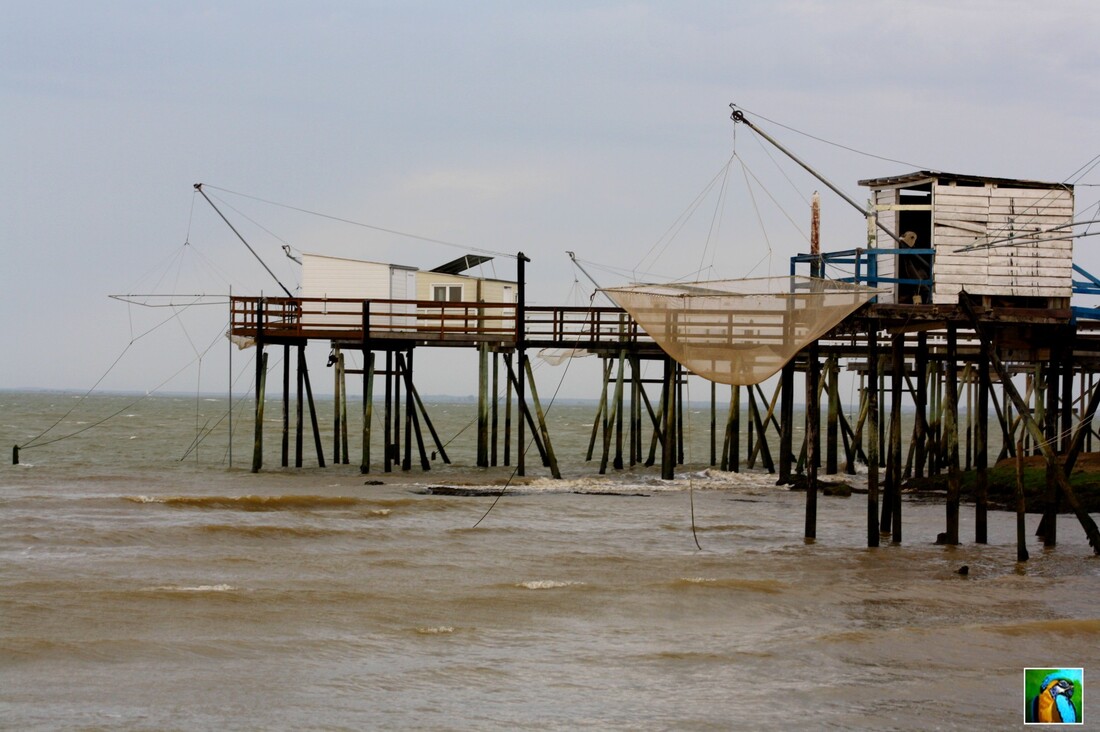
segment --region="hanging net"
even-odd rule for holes
[[[874,288],[816,278],[793,276],[664,284],[639,284],[603,290],[614,302],[627,311],[669,356],[700,376],[716,382],[734,385],[754,385],[773,375],[807,345],[825,334],[878,293]]]

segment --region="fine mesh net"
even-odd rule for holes
[[[695,373],[715,382],[737,385],[754,385],[776,373],[805,346],[818,339],[878,293],[874,288],[815,278],[793,276],[664,284],[640,284],[603,290],[611,299],[628,312],[668,355]]]

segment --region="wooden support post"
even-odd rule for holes
[[[1091,546],[1096,553],[1100,554],[1100,529],[1080,504],[1062,466],[1048,444],[1044,441],[1041,429],[1027,411],[1026,406],[1012,382],[1009,374],[994,348],[990,345],[989,350],[990,360],[1005,388],[1006,393],[1011,397],[1024,419],[1025,428],[1030,432],[1042,449],[1048,464],[1052,464],[1055,478],[1065,497],[1067,502],[1073,510],[1084,530]],[[989,339],[982,329],[970,300],[964,293],[960,298],[960,305],[966,314],[979,338],[989,343]]]
[[[451,464],[444,445],[438,434],[414,383],[410,380],[407,386],[408,393],[408,397],[413,400],[429,431],[440,457],[445,464]],[[418,422],[415,411],[414,413],[414,421]]]
[[[750,385],[746,390],[748,395],[748,408],[746,438],[747,467],[751,469],[755,467],[755,463],[757,452],[755,448],[754,434],[755,424],[758,420],[757,409],[755,400],[754,391]]]
[[[477,414],[477,455],[476,459],[478,467],[489,467],[489,382],[488,343],[480,343],[478,347],[478,391]]]
[[[317,416],[317,414],[305,357],[305,345],[299,346],[299,365],[304,381],[314,439],[316,454],[319,467],[323,468],[326,466]]]
[[[283,398],[280,461],[281,467],[289,467],[289,399],[290,345],[285,343],[283,347],[282,393]]]
[[[406,386],[405,393],[404,428],[404,452],[402,460],[402,470],[407,471],[411,469],[411,454],[414,416],[413,401],[408,392],[407,385],[412,383],[411,373],[412,363],[412,353],[411,349],[405,354],[397,353],[398,370],[402,385]],[[421,453],[423,456],[423,447],[421,443]]]
[[[820,392],[818,387],[820,376],[817,341],[814,341],[807,349],[808,363],[806,371],[806,406],[805,429],[807,452],[807,477],[806,492],[805,539],[813,541],[816,537],[817,500],[817,483],[819,458]]]
[[[363,390],[360,474],[367,474],[370,470],[370,445],[372,433],[371,427],[373,403],[374,354],[371,349],[370,332],[370,300],[363,300],[361,308],[361,338],[360,347],[363,358]]]
[[[915,407],[914,426],[915,458],[914,474],[919,478],[924,478],[927,460],[928,422],[928,382],[927,333],[922,331],[917,334],[917,345],[914,368],[916,381],[916,388],[914,396]]]
[[[752,397],[753,387],[748,387],[750,395],[750,404],[753,420],[758,434],[758,438],[750,458],[750,467],[755,461],[755,455],[758,450],[765,468],[770,473],[775,473],[775,467],[767,438],[767,425],[766,418],[762,418],[757,403]]]
[[[681,365],[677,362],[674,368],[674,387],[676,391],[676,396],[674,401],[676,422],[675,437],[677,465],[683,464],[685,460],[684,455],[684,404],[685,400],[683,392],[687,377]]]
[[[537,447],[543,466],[551,466],[550,457],[541,437],[539,428],[536,423],[535,418],[526,404],[517,400],[517,407],[519,414],[519,423],[524,424],[531,429],[531,441]],[[523,373],[516,374],[509,371],[509,378],[513,380],[513,384],[518,394],[520,385],[526,378]],[[526,453],[527,446],[518,445],[521,456]],[[526,368],[530,369],[529,361],[525,358]]]
[[[602,362],[601,367],[602,377],[600,382],[601,388],[596,414],[594,418],[585,462],[592,460],[597,439],[600,433],[600,428],[602,424],[605,432],[607,428],[606,423],[607,393],[611,367],[610,358],[601,357]]]
[[[794,461],[793,448],[794,375],[795,369],[793,357],[783,366],[780,376],[780,431],[779,464],[777,485],[788,485],[792,483],[792,466]]]
[[[661,465],[662,479],[671,480],[675,478],[676,444],[676,401],[677,363],[670,357],[666,356],[664,360],[663,406],[662,455]]]
[[[717,464],[717,430],[716,403],[716,382],[710,381],[710,442],[709,465],[714,468]]]
[[[944,425],[947,443],[948,475],[948,488],[946,500],[946,543],[952,545],[959,544],[960,478],[958,427],[958,384],[957,339],[956,327],[954,323],[948,323],[947,328],[946,379],[946,405]]]
[[[630,446],[630,466],[632,467],[642,460],[641,408],[642,408],[640,392],[642,389],[639,360],[636,353],[631,353],[630,357],[631,373],[631,417],[629,438]]]
[[[840,408],[839,401],[839,367],[836,355],[831,355],[828,361],[828,405],[826,443],[826,474],[833,475],[838,474],[839,412]]]
[[[739,472],[740,422],[740,386],[732,385],[723,447],[722,470],[735,472]]]
[[[372,434],[373,391],[375,364],[375,354],[371,351],[365,351],[363,380],[362,437],[362,456],[360,470],[362,474],[369,473],[371,456],[370,445]]]
[[[887,459],[887,494],[883,505],[882,530],[892,532],[892,543],[901,543],[902,537],[901,506],[901,417],[902,383],[905,366],[904,353],[904,334],[899,333],[892,337],[892,360],[889,444],[889,453]]]
[[[412,363],[412,350],[408,354],[408,360],[400,364],[400,368],[404,377],[406,393],[407,424],[411,421],[413,431],[416,441],[422,469],[426,471],[431,469],[430,462],[427,455],[416,409],[417,404],[420,404],[414,385]],[[411,458],[408,454],[411,450],[411,442],[408,435],[406,435],[406,457],[404,470],[410,469]],[[399,362],[402,358],[401,354],[397,354]]]
[[[624,468],[623,455],[623,412],[626,351],[620,351],[618,363],[618,373],[614,400],[615,442],[616,448],[612,466],[619,471]]]
[[[1046,377],[1043,391],[1045,395],[1042,415],[1038,418],[1044,429],[1044,441],[1052,452],[1058,453],[1057,425],[1058,363],[1055,347],[1046,368]],[[1048,461],[1046,470],[1047,486],[1047,508],[1041,521],[1043,528],[1042,535],[1044,546],[1051,547],[1057,544],[1057,515],[1060,498],[1059,486],[1052,465]]]
[[[551,470],[552,476],[556,479],[562,478],[552,446],[544,412],[539,399],[531,365],[529,359],[524,358],[524,365],[531,392],[531,398],[535,408],[538,419],[538,430],[545,448],[545,457]]]
[[[657,410],[654,410],[646,392],[642,391],[643,398],[653,429],[651,437],[649,453],[645,463],[646,468],[655,464],[656,454],[656,448],[658,444],[664,445],[664,414],[667,392],[662,381],[661,395]]]
[[[867,539],[868,547],[878,547],[880,543],[880,530],[878,517],[879,505],[879,456],[878,452],[879,438],[879,383],[877,379],[879,355],[877,332],[877,323],[870,322],[868,328],[868,354],[867,377],[865,382],[866,394],[866,408],[868,427],[867,477],[868,489],[867,518]]]
[[[1029,553],[1026,547],[1026,507],[1024,489],[1024,451],[1022,441],[1018,441],[1016,448],[1016,489],[1015,493],[1016,507],[1017,561],[1022,562],[1028,561]]]
[[[498,466],[499,406],[499,353],[495,350],[491,352],[492,364],[491,391],[491,427],[490,466]]]
[[[341,384],[340,414],[339,427],[342,449],[342,464],[349,464],[348,423],[346,374],[344,354],[340,353],[338,360],[337,367],[339,371],[339,377]]]
[[[254,446],[252,468],[253,473],[259,472],[262,466],[263,444],[263,427],[267,365],[267,355],[258,341],[257,345],[256,368],[256,394],[255,419]]]
[[[340,413],[341,391],[342,384],[341,381],[341,374],[337,365],[339,357],[339,348],[335,349],[336,356],[336,360],[329,364],[333,366],[334,382],[334,386],[333,401],[334,405],[333,424],[333,460],[334,464],[340,464],[341,458],[340,423]]]
[[[991,391],[987,345],[981,342],[977,366],[977,381],[975,439],[975,467],[976,473],[975,496],[975,542],[984,545],[988,540],[988,456],[989,434],[988,426],[989,398]]]
[[[512,434],[513,388],[511,379],[505,377],[505,416],[504,439],[504,466],[511,466],[511,438]],[[513,372],[512,359],[512,353],[506,353],[504,356],[506,371],[509,375]]]
[[[304,359],[302,350],[300,345],[297,350],[296,363],[296,398],[295,413],[296,417],[295,428],[295,468],[303,468],[304,458],[304,376],[302,365]]]
[[[386,353],[384,391],[384,414],[383,445],[384,473],[391,473],[393,468],[392,435],[393,382],[392,376],[393,368],[393,352],[387,349]]]

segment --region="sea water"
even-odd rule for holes
[[[731,474],[709,467],[709,415],[688,409],[688,462],[671,482],[643,466],[598,475],[598,461],[585,462],[595,405],[554,406],[550,432],[565,478],[555,481],[531,450],[523,479],[510,467],[474,468],[474,404],[432,403],[427,406],[453,463],[420,470],[414,447],[413,470],[383,473],[378,444],[370,474],[360,474],[357,428],[351,430],[352,464],[320,467],[307,429],[303,469],[279,468],[281,404],[268,404],[264,470],[251,472],[251,408],[236,414],[231,466],[226,399],[0,392],[0,440],[22,445],[64,416],[39,442],[72,436],[21,452],[21,464],[0,467],[0,728],[21,730],[484,729],[1005,729],[1022,723],[1024,667],[1099,667],[1100,565],[1072,517],[1062,517],[1057,548],[1045,549],[1031,536],[1038,517],[1028,516],[1030,562],[1016,563],[1015,514],[991,512],[988,545],[973,544],[973,509],[964,506],[959,547],[934,544],[946,521],[943,505],[905,500],[903,544],[866,548],[866,497],[819,497],[817,541],[803,540],[805,495],[775,485],[775,477],[758,468]],[[331,458],[332,403],[319,402],[326,457]]]

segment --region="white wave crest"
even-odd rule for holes
[[[583,585],[583,582],[556,581],[554,580],[532,580],[519,583],[515,586],[533,590],[558,588],[572,586]]]

